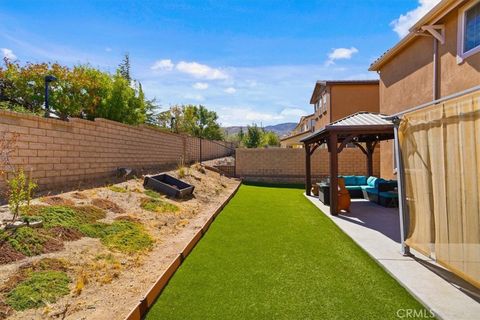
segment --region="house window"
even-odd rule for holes
[[[323,99],[323,112],[326,113],[327,111],[327,96],[328,95],[324,94]]]
[[[457,58],[458,62],[462,62],[466,58],[476,53],[480,52],[480,1],[476,0],[468,4],[464,7],[459,10],[459,22],[458,31],[459,29],[458,39]]]

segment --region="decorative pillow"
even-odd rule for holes
[[[372,187],[375,187],[376,180],[379,178],[372,176],[370,176],[367,180],[367,184]]]

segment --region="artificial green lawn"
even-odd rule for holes
[[[424,309],[421,305],[349,238],[302,195],[303,189],[284,187],[243,185],[212,225],[207,233],[174,276],[146,317],[150,319],[395,319],[398,309]]]

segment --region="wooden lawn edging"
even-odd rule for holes
[[[126,320],[141,320],[147,313],[149,309],[155,302],[161,293],[187,256],[191,253],[193,249],[207,231],[215,219],[235,195],[242,184],[242,182],[240,182],[235,189],[222,205],[215,210],[215,211],[184,248],[169,265],[168,267],[152,286],[147,293],[125,319]]]

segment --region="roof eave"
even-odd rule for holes
[[[381,67],[389,61],[394,56],[406,46],[409,42],[415,38],[422,26],[434,23],[450,12],[454,8],[465,0],[443,0],[433,8],[426,14],[414,25],[409,29],[409,33],[390,49],[382,56],[378,59],[372,63],[368,70],[371,71],[379,71]]]

